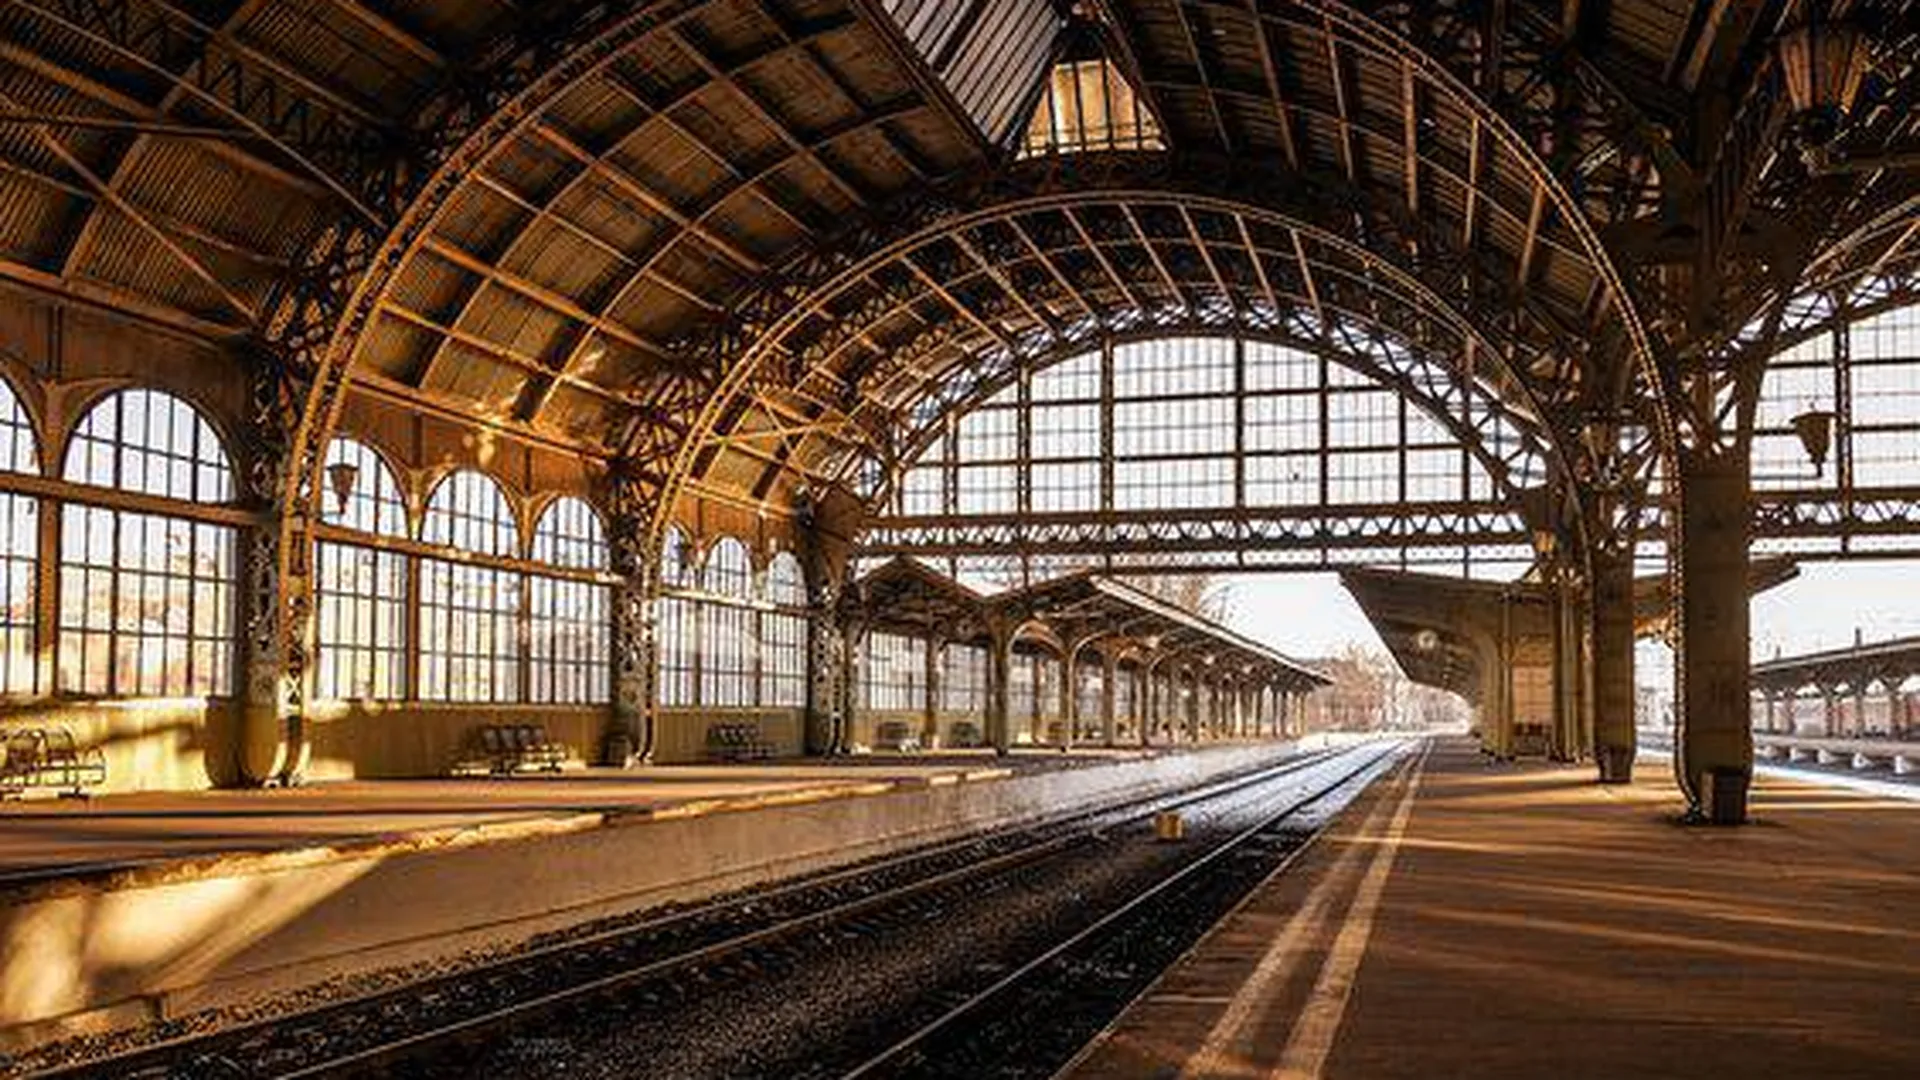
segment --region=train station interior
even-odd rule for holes
[[[1920,1057],[1920,351],[1920,0],[0,0],[0,1076],[1327,1077],[1913,1076]]]

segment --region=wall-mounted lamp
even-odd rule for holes
[[[338,513],[344,516],[347,511],[350,497],[356,485],[359,469],[353,462],[339,461],[326,467],[326,473],[330,487],[334,495]]]

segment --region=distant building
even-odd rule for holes
[[[1387,654],[1349,648],[1340,654],[1307,662],[1334,680],[1333,684],[1308,698],[1308,731],[1423,730],[1468,725],[1472,708],[1455,694],[1414,683],[1405,677]]]

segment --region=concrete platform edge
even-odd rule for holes
[[[1286,752],[1286,746],[1267,744],[1210,748],[1072,769],[1007,776],[998,771],[951,785],[869,783],[657,813],[591,813],[442,830],[383,841],[233,857],[224,863],[135,867],[83,881],[41,882],[0,899],[0,1049],[173,1017],[402,965],[513,946],[537,934],[626,911],[697,899],[926,844],[984,828],[1040,820],[1068,805],[1177,786],[1209,773],[1244,767]]]

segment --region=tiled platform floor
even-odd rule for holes
[[[1269,1076],[1350,1078],[1517,1077],[1911,1077],[1920,1074],[1920,802],[1879,798],[1764,775],[1756,784],[1753,825],[1729,831],[1676,825],[1680,799],[1664,766],[1645,760],[1633,786],[1600,788],[1586,769],[1489,764],[1464,740],[1439,741],[1348,811],[1334,832],[1221,925],[1127,1013],[1077,1065],[1075,1077]]]

